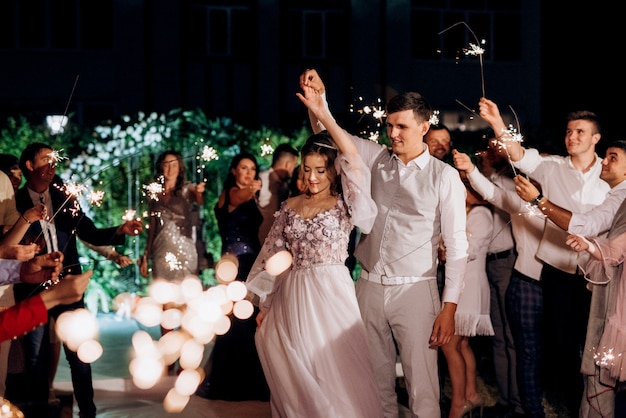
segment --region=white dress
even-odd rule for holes
[[[468,257],[468,261],[465,272],[464,287],[458,303],[455,318],[455,335],[471,337],[479,335],[484,336],[494,336],[494,331],[490,316],[490,292],[486,268],[486,261],[488,245],[491,239],[493,228],[493,215],[489,208],[478,204],[470,210],[467,215]]]
[[[353,210],[339,197],[334,207],[309,219],[304,219],[283,203],[246,283],[248,289],[261,296],[261,309],[266,312],[264,320],[255,337],[258,353],[270,388],[272,417],[364,418],[384,416],[373,374],[364,326],[356,299],[354,282],[345,264],[350,233],[353,227]],[[346,184],[347,176],[342,176],[346,199],[353,203],[365,199],[366,203],[359,203],[359,210],[367,210],[365,228],[369,232],[377,211],[369,197],[369,181],[364,172],[360,171],[356,177],[360,184]],[[291,269],[277,277],[271,276],[263,270],[266,259],[280,250],[289,250],[293,256]],[[347,165],[350,169],[363,169],[354,161]]]

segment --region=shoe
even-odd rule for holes
[[[472,406],[472,408],[470,412],[470,417],[472,418],[476,417],[481,418],[483,417],[484,405],[484,400],[480,395],[477,400],[473,401],[469,401],[469,402]]]
[[[451,415],[453,414],[448,415],[448,418],[462,418],[471,417],[472,410],[474,409],[474,404],[470,401],[466,401],[463,407],[459,412],[458,415]]]

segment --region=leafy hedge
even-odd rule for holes
[[[128,209],[135,210],[139,217],[148,210],[142,186],[153,181],[154,161],[163,150],[174,149],[184,155],[188,179],[194,182],[206,181],[205,204],[203,209],[204,233],[208,259],[219,260],[221,244],[212,208],[217,201],[231,158],[241,150],[247,150],[258,156],[258,162],[261,170],[270,166],[271,152],[279,143],[290,142],[298,149],[311,133],[304,123],[301,129],[288,135],[266,128],[254,131],[246,129],[227,118],[207,119],[202,110],[187,110],[175,109],[166,114],[147,114],[140,112],[135,117],[125,116],[119,121],[111,122],[87,129],[69,124],[63,133],[51,135],[44,124],[38,125],[30,123],[25,117],[9,118],[0,132],[0,153],[9,153],[19,157],[22,149],[31,142],[44,142],[67,158],[60,162],[57,172],[66,181],[76,182],[90,191],[104,191],[104,196],[99,206],[91,205],[83,193],[79,197],[83,209],[100,228],[123,223],[122,217]],[[104,300],[99,309],[108,310],[114,297],[126,292],[144,295],[148,281],[139,274],[136,266],[120,269],[115,264],[81,245],[80,251],[84,261],[95,268],[88,295],[92,291]],[[145,231],[135,239],[128,237],[125,246],[117,248],[118,252],[127,254],[134,260],[143,252],[147,235]],[[206,285],[214,284],[213,269],[203,270],[201,278]],[[217,159],[203,159],[203,152],[208,147],[216,152]],[[149,220],[144,215],[143,219],[146,225]]]

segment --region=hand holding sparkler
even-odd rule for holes
[[[522,175],[518,175],[514,177],[514,181],[516,185],[516,191],[519,197],[525,201],[531,203],[539,203],[535,201],[538,199],[541,200],[543,197],[539,190],[532,182]]]
[[[492,128],[494,132],[496,143],[500,146],[496,149],[512,161],[518,161],[523,157],[524,151],[521,145],[521,138],[512,132],[506,126],[496,103],[484,97],[479,100],[479,114]]]
[[[28,261],[23,263],[20,269],[20,277],[21,281],[26,283],[37,284],[52,280],[53,281],[59,280],[58,279],[62,269],[62,262],[64,257],[62,253],[58,251],[37,256]]]
[[[142,232],[143,228],[143,222],[139,219],[131,219],[128,220],[118,227],[117,234],[120,235],[124,234],[131,236],[137,236]]]
[[[81,299],[88,286],[90,278],[93,273],[93,269],[80,274],[70,274],[65,276],[54,286],[41,292],[40,295],[47,309],[49,309],[60,304],[70,304]]]

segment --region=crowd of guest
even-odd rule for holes
[[[434,111],[424,96],[413,91],[393,96],[386,105],[387,146],[346,132],[330,113],[325,86],[315,69],[301,73],[298,97],[308,111],[313,133],[300,151],[285,142],[275,149],[271,166],[262,172],[251,149],[234,155],[213,212],[219,228],[222,254],[237,258],[237,280],[245,282],[256,308],[249,319],[232,318],[230,331],[216,337],[197,394],[208,399],[269,401],[273,417],[399,417],[398,402],[405,404],[412,416],[461,418],[476,412],[485,417],[546,417],[546,393],[558,394],[569,417],[595,418],[625,416],[626,284],[623,263],[626,252],[626,141],[610,141],[603,157],[595,150],[602,137],[599,117],[588,109],[569,112],[565,122],[565,156],[544,154],[539,149],[523,146],[516,132],[506,125],[495,101],[480,98],[478,115],[490,125],[485,148],[473,153],[454,146],[451,130],[432,119]],[[33,142],[17,157],[2,154],[0,177],[0,285],[0,389],[7,400],[49,403],[55,401],[52,386],[61,346],[69,363],[80,417],[96,417],[90,365],[55,337],[54,320],[65,311],[84,308],[84,294],[91,272],[82,272],[76,247],[78,238],[124,268],[133,261],[116,253],[114,247],[141,233],[144,226],[137,220],[99,229],[85,213],[77,217],[58,210],[67,203],[49,145]],[[177,281],[199,272],[197,212],[204,206],[205,184],[188,182],[182,153],[167,149],[156,158],[154,179],[163,185],[160,197],[151,201],[146,248],[136,262],[145,278]],[[480,361],[486,347],[494,377],[496,403],[488,405],[478,389]],[[293,263],[278,274],[268,267],[275,253],[290,252]],[[168,253],[175,253],[183,268],[173,270],[164,263]],[[9,373],[10,355],[19,355],[23,369]],[[400,396],[396,380],[399,365],[404,393]],[[475,344],[476,336],[489,341],[487,347]],[[25,381],[30,385],[27,399],[23,398]],[[360,276],[351,277],[357,262]]]

